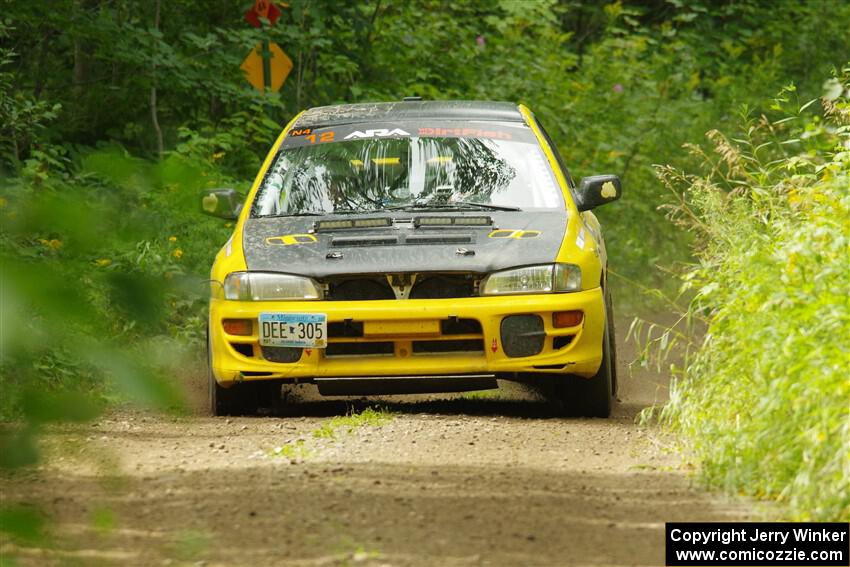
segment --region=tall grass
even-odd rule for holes
[[[660,413],[662,421],[681,433],[701,465],[701,475],[708,484],[731,491],[781,501],[786,517],[802,520],[850,520],[850,237],[850,67],[842,78],[826,82],[822,114],[813,115],[819,100],[799,105],[793,87],[786,88],[771,106],[780,118],[742,114],[742,132],[731,139],[716,131],[707,134],[714,152],[690,148],[703,159],[707,170],[701,175],[689,175],[667,167],[658,168],[660,179],[677,195],[677,204],[670,208],[670,218],[693,233],[696,262],[682,274],[684,296],[692,298],[686,314],[690,321],[702,321],[702,331],[672,388],[670,402]]]

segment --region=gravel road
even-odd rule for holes
[[[621,393],[612,419],[562,419],[532,392],[509,385],[494,395],[385,397],[361,401],[317,399],[308,392],[292,393],[302,400],[287,407],[285,415],[248,418],[174,417],[136,411],[116,411],[93,424],[52,429],[44,438],[44,449],[53,457],[40,470],[0,478],[4,502],[37,502],[49,516],[50,545],[11,541],[0,534],[0,553],[22,565],[365,565],[369,566],[564,565],[663,565],[664,521],[709,521],[747,519],[748,504],[705,493],[692,485],[688,471],[659,430],[635,425],[640,409],[666,394],[666,378],[648,372],[628,372],[629,345],[619,344]],[[343,423],[332,418],[379,403],[390,415],[373,423]]]

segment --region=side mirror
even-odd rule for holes
[[[236,220],[243,206],[243,199],[234,189],[228,188],[221,188],[219,189],[209,189],[204,191],[202,195],[201,207],[204,214],[230,220]]]
[[[577,200],[576,204],[579,211],[587,211],[599,206],[616,200],[620,198],[622,190],[619,178],[615,175],[596,175],[582,178],[577,191]]]

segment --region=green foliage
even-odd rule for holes
[[[202,341],[205,331],[204,307],[206,291],[204,281],[217,246],[228,237],[228,227],[197,212],[197,196],[202,188],[228,182],[213,168],[176,153],[156,165],[131,157],[115,146],[79,154],[59,169],[45,162],[0,186],[4,220],[1,235],[2,280],[3,358],[0,362],[0,386],[3,390],[0,417],[22,416],[35,425],[53,420],[75,420],[96,415],[99,405],[85,398],[93,394],[103,399],[117,396],[153,406],[174,406],[178,401],[173,375],[190,348]]]
[[[335,439],[340,432],[347,434],[351,433],[356,429],[362,427],[380,427],[395,418],[395,414],[392,412],[380,407],[376,409],[369,407],[358,413],[350,413],[344,416],[338,416],[334,417],[317,429],[313,431],[313,437],[319,438]]]
[[[61,108],[60,104],[53,104],[44,100],[38,100],[32,96],[14,89],[15,76],[9,69],[15,62],[15,52],[11,49],[0,46],[0,167],[4,158],[15,165],[19,159],[39,137],[48,122],[56,118]],[[0,23],[0,40],[6,41],[14,30],[9,19],[2,19]]]
[[[305,446],[305,441],[302,439],[275,447],[270,453],[271,456],[285,458],[291,461],[301,461],[305,460],[311,456],[312,452],[309,448]]]
[[[0,531],[5,532],[17,540],[31,543],[44,539],[45,523],[45,519],[44,515],[32,507],[19,505],[11,505],[0,508]]]
[[[687,175],[669,166],[658,169],[661,181],[677,195],[678,203],[670,209],[671,218],[693,233],[696,261],[682,275],[683,291],[693,296],[686,316],[704,322],[705,334],[671,391],[671,400],[660,417],[686,436],[702,465],[702,476],[711,484],[737,492],[776,499],[786,505],[790,517],[801,520],[845,520],[850,519],[850,358],[847,353],[850,322],[848,250],[850,235],[850,66],[841,78],[827,82],[823,117],[811,114],[818,100],[800,104],[794,87],[788,87],[773,101],[770,116],[742,111],[742,131],[732,140],[716,130],[707,133],[714,150],[711,155],[696,147],[691,148],[704,162],[707,173],[701,176]]]

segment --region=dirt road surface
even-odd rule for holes
[[[748,505],[701,491],[659,430],[636,425],[637,412],[666,394],[666,379],[648,372],[630,374],[622,363],[630,359],[628,344],[619,344],[621,391],[612,419],[557,418],[553,408],[517,386],[482,396],[390,397],[361,401],[322,399],[292,404],[283,415],[250,418],[174,417],[134,411],[114,412],[94,424],[54,429],[44,438],[44,449],[53,457],[39,470],[0,479],[4,503],[37,503],[50,518],[46,526],[50,543],[13,541],[0,534],[0,554],[18,565],[188,565],[403,566],[664,565],[664,521],[710,521],[747,519]],[[347,421],[332,418],[379,403],[391,415]]]

